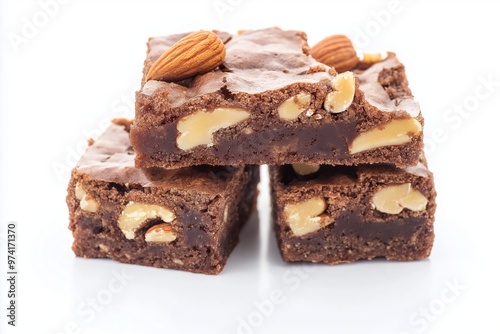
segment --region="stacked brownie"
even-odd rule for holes
[[[202,32],[149,39],[141,89],[136,95],[136,117],[134,121],[117,120],[103,136],[93,143],[73,171],[68,193],[75,254],[86,257],[108,257],[125,262],[213,274],[220,272],[237,241],[239,230],[254,207],[259,164],[269,165],[276,236],[284,260],[336,263],[381,257],[402,260],[414,260],[427,257],[432,247],[435,198],[433,180],[422,153],[422,116],[408,86],[403,66],[393,53],[384,58],[371,56],[360,62],[348,41],[329,38],[310,50],[304,33],[270,28],[231,35],[223,32]]]
[[[70,213],[70,225],[74,238],[73,250],[77,256],[93,258],[110,258],[121,262],[211,274],[216,274],[221,271],[238,240],[239,231],[254,209],[257,192],[256,188],[259,178],[258,166],[196,166],[173,170],[157,168],[141,169],[134,166],[135,153],[130,145],[129,133],[131,122],[127,120],[115,120],[102,136],[92,143],[73,171],[69,185],[67,201]]]

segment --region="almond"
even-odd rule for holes
[[[188,78],[198,74],[202,74],[214,69],[224,61],[226,53],[224,44],[221,40],[215,33],[207,31],[200,31],[188,35],[180,40],[162,54],[152,65],[146,77],[146,80],[157,80],[174,82]]]
[[[333,35],[324,39],[311,48],[310,53],[316,60],[322,63],[335,68],[335,70],[339,73],[354,69],[359,62],[359,59],[351,41],[349,38],[343,35]]]

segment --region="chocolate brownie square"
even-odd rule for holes
[[[225,61],[216,69],[176,82],[146,80],[148,72],[162,54],[189,34],[152,38],[148,42],[142,87],[136,94],[136,120],[131,130],[131,143],[137,153],[136,163],[137,167],[163,167],[169,169],[201,164],[222,165],[307,163],[312,164],[350,165],[365,163],[393,163],[403,168],[417,164],[423,144],[422,135],[423,118],[409,88],[404,67],[392,53],[379,62],[340,73],[311,57],[305,33],[298,31],[286,31],[276,28],[245,31],[236,35],[217,32],[225,48]]]
[[[239,231],[254,209],[257,192],[256,188],[259,178],[259,166],[230,167],[226,166],[199,166],[173,170],[154,168],[143,170],[134,167],[135,154],[129,142],[130,120],[116,120],[105,133],[88,147],[87,151],[73,170],[68,189],[67,201],[70,217],[70,228],[74,237],[73,250],[77,256],[89,258],[110,258],[121,262],[208,274],[217,274],[222,270],[231,252],[237,243]]]
[[[393,165],[327,166],[315,167],[298,165],[270,166],[273,213],[276,235],[283,261],[303,261],[333,264],[384,257],[390,260],[420,260],[429,256],[432,248],[434,237],[433,223],[436,206],[436,195],[432,174],[427,167],[424,159],[417,166],[404,169],[397,168]]]

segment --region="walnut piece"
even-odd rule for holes
[[[175,240],[177,236],[172,227],[171,224],[165,223],[155,225],[148,229],[148,230],[145,234],[145,241],[149,243],[151,242],[158,243],[169,243]]]
[[[406,184],[391,185],[378,190],[374,195],[372,199],[372,206],[377,210],[384,213],[393,214],[398,214],[405,208],[415,211],[421,211],[425,210],[428,202],[427,198],[419,191],[412,188],[411,183],[404,183]]]
[[[320,165],[313,165],[300,163],[296,163],[291,165],[296,174],[303,176],[315,173],[320,170]]]
[[[311,95],[307,93],[300,93],[283,102],[278,108],[278,113],[280,118],[288,121],[297,119],[301,113],[309,108],[311,101]]]
[[[381,147],[397,145],[401,145],[410,142],[413,136],[421,133],[422,129],[420,122],[413,118],[407,119],[394,119],[385,124],[378,126],[358,135],[353,141],[349,148],[350,154],[353,154]]]
[[[149,204],[137,202],[129,202],[123,210],[118,220],[118,225],[120,229],[124,234],[127,239],[134,239],[136,231],[149,219],[160,218],[164,223],[172,222],[175,218],[174,212],[162,206],[154,204]]]
[[[333,222],[326,216],[321,215],[326,209],[326,203],[324,199],[319,197],[315,197],[299,203],[287,204],[284,209],[285,218],[292,231],[295,236],[302,236],[318,230]]]
[[[212,111],[200,110],[183,118],[178,122],[177,129],[180,134],[177,138],[177,145],[179,149],[186,151],[200,145],[213,146],[213,135],[216,131],[236,125],[249,117],[250,113],[244,109],[238,108],[220,108],[216,108]]]
[[[387,57],[387,55],[382,55],[382,53],[363,53],[363,55],[362,62],[368,64],[373,64],[377,63],[381,61]]]
[[[93,213],[97,212],[99,207],[96,201],[89,196],[86,192],[83,187],[80,183],[77,183],[75,187],[75,196],[79,201],[80,199],[80,208],[84,211],[90,212]]]
[[[353,73],[349,71],[339,74],[332,80],[331,85],[334,91],[327,94],[324,104],[324,107],[328,112],[333,113],[339,113],[345,111],[352,103],[354,98],[355,92],[355,77]]]

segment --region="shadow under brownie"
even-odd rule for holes
[[[115,120],[103,135],[91,144],[73,171],[68,188],[67,202],[70,215],[70,227],[74,237],[73,250],[77,256],[91,258],[110,258],[121,262],[208,274],[217,274],[222,270],[231,252],[237,243],[240,230],[255,208],[259,170],[258,166],[227,167],[223,166],[200,166],[175,170],[152,168],[144,171],[134,167],[135,154],[130,145],[129,138],[130,120]]]

